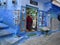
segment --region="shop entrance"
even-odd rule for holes
[[[26,9],[26,31],[28,32],[37,31],[37,17],[38,11],[37,13],[37,8],[29,6],[27,6]]]

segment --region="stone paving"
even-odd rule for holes
[[[44,35],[39,36],[31,37],[28,39],[24,41],[26,42],[22,43],[17,43],[17,45],[60,45],[60,32],[55,32],[57,33],[52,33],[52,34],[48,36]],[[5,41],[0,40],[0,45],[12,45],[10,44],[9,44]]]
[[[60,45],[60,32],[55,32],[57,33],[54,33],[49,36],[43,36],[43,35],[39,37],[36,37],[28,39],[25,43],[19,45]]]

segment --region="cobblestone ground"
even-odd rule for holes
[[[60,32],[55,32],[57,33],[54,33],[49,36],[43,36],[43,35],[39,37],[34,37],[27,40],[26,41],[25,43],[21,44],[22,45],[60,45]]]

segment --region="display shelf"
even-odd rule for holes
[[[13,14],[14,24],[17,25],[20,23],[20,10],[15,10],[11,12],[13,12]]]
[[[43,11],[39,11],[38,18],[38,28],[41,29],[39,28],[47,26],[46,18],[47,14],[47,13]]]
[[[21,16],[20,20],[21,19],[20,23],[21,27],[21,32],[24,32],[26,29],[26,8],[23,6],[21,6],[21,14],[20,18]]]

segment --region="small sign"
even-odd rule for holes
[[[38,5],[38,2],[31,0],[30,0],[30,4],[37,5]]]

